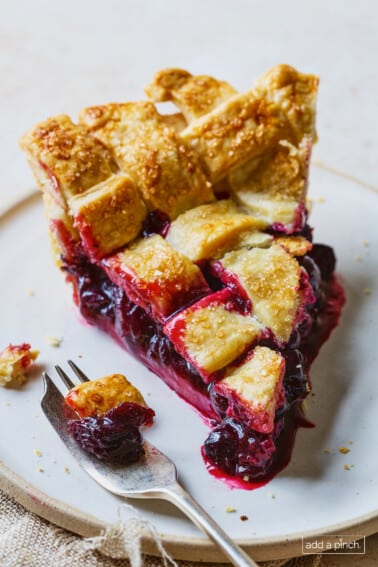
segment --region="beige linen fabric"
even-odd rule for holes
[[[175,561],[166,554],[153,527],[138,517],[132,519],[123,524],[117,524],[100,537],[92,538],[82,538],[55,526],[29,512],[0,490],[0,567],[204,567],[204,563],[195,563],[187,561]],[[305,557],[287,561],[261,562],[261,567],[321,567],[321,557]],[[140,536],[142,530],[149,531],[155,538],[161,557],[141,556]],[[225,564],[211,564],[211,567],[220,567]]]

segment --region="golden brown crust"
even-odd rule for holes
[[[185,335],[184,339],[186,354],[202,369],[208,373],[212,373],[224,367],[241,355],[247,346],[257,339],[261,332],[261,327],[255,319],[243,316],[236,312],[231,312],[220,305],[211,305],[202,309],[189,310],[185,322]]]
[[[216,390],[228,398],[232,404],[236,402],[239,410],[243,408],[244,415],[248,420],[251,427],[264,433],[273,432],[276,409],[283,403],[282,381],[285,367],[285,360],[280,354],[266,347],[256,346],[250,358],[239,366],[227,372],[226,377],[217,383]]]
[[[312,243],[302,236],[276,236],[274,240],[279,244],[289,253],[294,256],[303,256],[312,249]]]
[[[308,136],[313,143],[316,137],[315,126],[316,102],[319,83],[319,78],[314,75],[300,73],[295,69],[288,65],[281,64],[272,68],[258,79],[255,83],[255,90],[268,101],[272,101],[280,107],[285,115],[285,119],[290,123],[292,130],[292,135],[294,142],[298,144],[302,140],[303,136]]]
[[[239,249],[244,248],[250,249],[255,247],[262,248],[268,248],[272,244],[273,240],[273,236],[265,232],[260,231],[251,229],[240,233],[235,241],[230,241],[230,244],[225,252]]]
[[[262,198],[285,201],[303,201],[307,184],[307,176],[310,147],[310,142],[305,138],[298,147],[285,140],[281,140],[273,150],[254,160],[250,160],[246,165],[231,172],[229,176],[229,183],[234,192],[243,202],[242,195],[246,192],[261,194]]]
[[[84,126],[73,124],[69,117],[65,115],[60,115],[38,124],[22,137],[20,144],[21,148],[26,152],[37,181],[40,188],[47,191],[57,200],[64,204],[67,199],[74,195],[79,194],[109,177],[116,168],[115,164],[108,149],[98,140],[92,136]]]
[[[269,249],[254,248],[249,250],[243,249],[227,253],[221,261],[223,267],[228,271],[236,275],[251,301],[253,306],[253,313],[266,327],[270,328],[279,341],[287,342],[294,328],[301,299],[299,294],[301,275],[301,269],[297,261],[278,244],[273,244]]]
[[[288,65],[278,65],[257,80],[254,89],[263,99],[279,107],[287,127],[271,150],[230,172],[228,179],[235,198],[255,215],[269,220],[271,224],[278,223],[285,226],[287,230],[295,230],[296,217],[298,213],[298,205],[304,206],[307,189],[309,163],[312,145],[316,138],[315,126],[316,108],[316,99],[319,80],[316,76],[303,74]]]
[[[182,133],[182,138],[194,145],[208,166],[213,181],[220,179],[234,168],[270,150],[274,149],[280,140],[285,140],[299,144],[305,135],[312,141],[314,136],[315,105],[318,82],[317,77],[301,74],[291,67],[279,64],[258,80],[254,89],[234,96],[205,116],[189,125]]]
[[[173,220],[183,211],[214,199],[212,188],[203,171],[197,155],[191,148],[179,139],[173,129],[168,127],[152,103],[146,102],[113,104],[85,109],[80,113],[80,120],[106,145],[111,148],[121,169],[133,177],[147,205],[150,210],[158,209],[166,213]]]
[[[294,231],[299,205],[304,204],[307,189],[308,167],[312,144],[315,140],[315,107],[318,83],[318,78],[312,75],[305,75],[286,65],[277,65],[258,80],[252,90],[231,97],[207,114],[192,122],[179,136],[194,147],[206,163],[212,183],[219,183],[226,175],[234,197],[252,213],[265,219],[271,224],[279,223]]]
[[[145,87],[145,92],[148,98],[156,102],[164,102],[172,100],[172,92],[178,91],[184,85],[192,78],[192,74],[183,69],[177,68],[167,68],[156,73],[151,84]]]
[[[305,137],[297,147],[286,140],[280,140],[274,149],[236,169],[229,174],[228,179],[234,198],[252,214],[264,219],[270,224],[279,223],[285,226],[287,230],[294,230],[296,213],[300,204],[304,205],[308,182],[308,170],[311,151],[311,142]]]
[[[182,113],[173,113],[175,114],[171,114],[161,115],[161,117],[162,121],[170,128],[174,129],[176,133],[179,133],[186,128],[187,124],[186,120]]]
[[[142,227],[142,223],[147,213],[146,207],[138,192],[132,179],[125,175],[115,175],[85,192],[70,199],[69,206],[84,247],[89,256],[94,260],[112,252],[136,238]]]
[[[184,292],[189,290],[194,279],[201,274],[200,269],[186,257],[173,249],[169,243],[159,235],[154,235],[150,237],[140,239],[119,254],[119,261],[133,270],[137,276],[145,285],[154,284],[158,284],[163,290],[167,284],[169,286],[174,285],[178,292]]]
[[[146,87],[145,91],[148,97],[156,102],[173,101],[181,111],[185,117],[188,123],[201,116],[211,111],[224,101],[236,94],[236,90],[226,82],[218,80],[210,76],[204,75],[193,76],[185,70],[172,68],[163,70],[156,74],[151,84]]]
[[[125,289],[128,294],[134,301],[153,314],[158,320],[163,320],[183,305],[208,292],[209,288],[199,268],[186,257],[178,252],[163,238],[159,235],[153,235],[146,238],[140,238],[120,252],[105,259],[103,265],[110,279]]]
[[[77,412],[80,417],[95,416],[101,415],[125,402],[138,404],[146,407],[147,405],[143,397],[137,388],[127,380],[126,376],[119,374],[113,374],[97,379],[82,383],[71,389],[68,393],[65,399],[69,406]]]
[[[240,239],[247,231],[252,232],[266,227],[266,223],[240,211],[234,202],[230,200],[221,200],[191,209],[181,215],[171,224],[167,237],[168,242],[177,250],[184,254],[193,261],[199,261],[204,259],[217,258],[234,245],[238,244]]]
[[[275,145],[288,128],[282,118],[280,110],[274,103],[266,101],[251,90],[244,93],[235,95],[217,107],[211,112],[191,123],[180,135],[183,140],[193,146],[206,164],[212,182],[216,182],[229,173],[232,169],[265,152]]]
[[[71,196],[84,191],[111,176],[116,167],[109,150],[124,172],[132,176],[149,210],[158,209],[168,214],[171,220],[187,210],[213,200],[214,196],[209,177],[217,192],[227,192],[251,214],[270,224],[283,226],[288,233],[300,228],[305,203],[311,146],[315,139],[315,106],[318,83],[317,77],[300,73],[288,65],[277,65],[257,80],[254,88],[240,95],[227,83],[204,75],[194,76],[181,69],[167,69],[159,72],[145,92],[156,101],[173,101],[183,112],[161,116],[151,102],[124,103],[90,107],[82,111],[79,125],[74,125],[66,115],[58,116],[38,125],[23,138],[21,145],[27,153],[38,182],[63,204]]]
[[[201,301],[182,311],[167,323],[165,331],[183,356],[195,366],[205,380],[211,374],[223,368],[235,360],[251,344],[261,335],[263,327],[255,318],[242,315],[238,312],[227,309],[226,305],[216,299],[218,294],[214,294],[214,301],[207,297],[205,303]]]

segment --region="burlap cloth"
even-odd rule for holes
[[[82,538],[57,527],[29,512],[0,490],[0,567],[150,567],[204,567],[204,563],[199,564],[187,561],[175,561],[166,554],[153,527],[137,517],[122,525],[115,525],[102,536],[90,539]],[[378,555],[369,553],[370,559],[356,557],[356,562],[349,563],[350,557],[331,563],[320,556],[304,557],[281,561],[261,562],[261,567],[315,567],[337,565],[362,565],[369,567],[378,564]],[[156,539],[157,544],[161,558],[141,555],[140,536],[142,528],[149,530]],[[375,549],[378,550],[378,538],[374,537]],[[220,567],[225,564],[211,564],[211,567]]]

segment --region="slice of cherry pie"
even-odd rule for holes
[[[312,243],[312,230],[307,223],[306,196],[311,149],[315,139],[315,112],[318,78],[279,64],[257,80],[253,88],[241,94],[227,83],[207,76],[194,76],[178,68],[160,71],[146,90],[149,101],[115,103],[83,109],[76,125],[65,114],[42,122],[27,133],[21,142],[43,194],[55,258],[73,287],[75,301],[86,320],[106,331],[208,419],[211,431],[201,450],[212,473],[250,483],[270,477],[287,463],[297,427],[306,423],[300,405],[311,388],[307,369],[338,320],[344,299],[343,289],[334,275],[335,257],[330,247]],[[154,103],[173,102],[180,110],[174,114],[161,114]]]

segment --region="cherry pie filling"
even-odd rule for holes
[[[92,415],[68,421],[68,430],[84,450],[94,455],[100,460],[121,464],[128,464],[138,461],[144,453],[143,438],[139,428],[143,426],[151,426],[155,415],[153,410],[132,402],[124,402],[109,410],[103,415]]]
[[[248,427],[242,408],[234,405],[232,415],[229,410],[229,400],[216,390],[216,380],[206,384],[197,370],[178,353],[174,345],[163,331],[163,325],[158,322],[144,309],[130,300],[125,291],[110,280],[102,268],[88,260],[84,254],[79,254],[77,249],[67,258],[63,259],[67,279],[73,284],[74,297],[84,318],[90,323],[112,335],[124,348],[138,359],[199,412],[212,428],[202,448],[202,455],[210,472],[231,482],[249,488],[266,481],[286,466],[290,458],[296,431],[299,426],[312,427],[311,423],[306,420],[301,407],[302,402],[311,390],[309,369],[321,346],[337,324],[344,299],[343,290],[334,273],[335,257],[332,249],[326,245],[314,244],[310,252],[298,259],[305,270],[316,300],[306,307],[307,315],[293,332],[285,348],[280,351],[285,360],[285,373],[283,378],[284,404],[276,410],[273,432],[263,433]],[[211,290],[218,291],[228,287],[203,263],[202,270]],[[238,296],[231,280],[230,287],[232,302],[230,309],[244,311],[248,303]],[[274,350],[279,350],[273,337],[264,337],[258,344]],[[165,222],[157,222],[154,227],[155,231],[166,230]],[[157,213],[153,220],[162,218]]]

